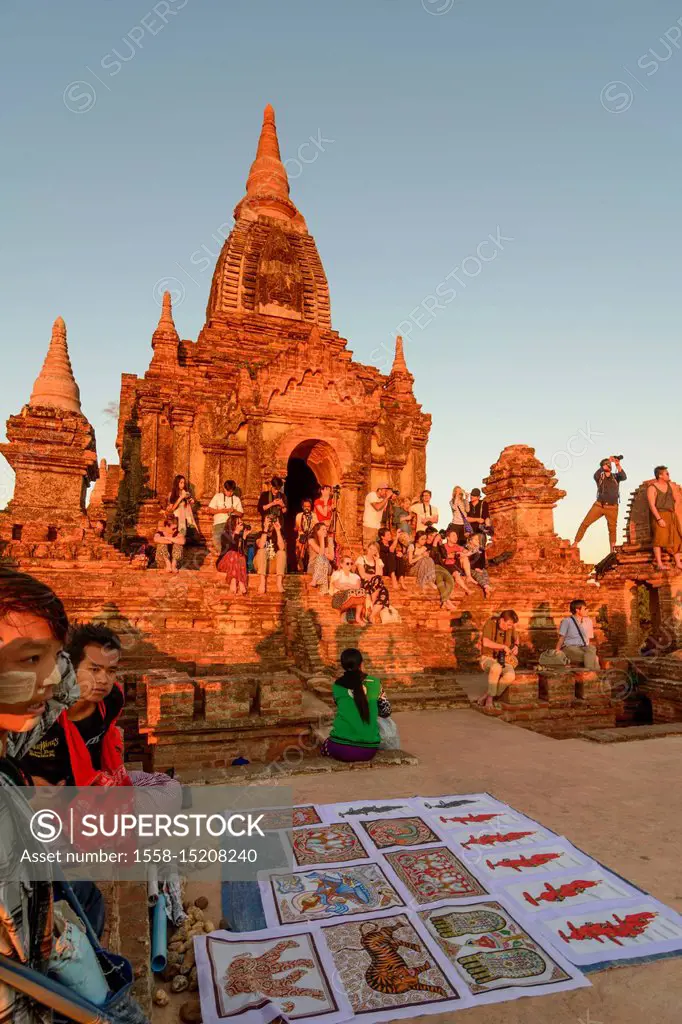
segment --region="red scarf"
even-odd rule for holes
[[[66,739],[75,786],[130,786],[132,783],[123,763],[123,741],[117,726],[118,718],[110,724],[102,740],[101,763],[101,771],[95,770],[87,747],[75,723],[68,718],[68,713],[65,711],[58,717]],[[100,714],[105,717],[105,705],[100,701],[97,707]]]

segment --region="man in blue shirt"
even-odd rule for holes
[[[574,543],[578,544],[582,539],[588,527],[602,517],[607,519],[610,546],[612,553],[615,548],[617,539],[617,524],[619,497],[619,485],[628,478],[623,470],[618,456],[612,456],[601,461],[600,467],[594,475],[597,486],[597,498],[585,517],[577,532]],[[612,471],[612,462],[617,472]]]
[[[581,666],[588,670],[599,670],[600,666],[594,641],[594,628],[592,620],[586,615],[587,607],[585,601],[577,599],[570,603],[570,615],[562,620],[560,625],[556,651],[563,651],[568,658],[571,664]]]

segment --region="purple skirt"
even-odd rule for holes
[[[321,753],[324,756],[328,756],[343,762],[366,762],[372,760],[377,752],[377,748],[370,748],[338,743],[332,739],[328,739],[322,744]]]

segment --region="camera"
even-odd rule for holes
[[[504,668],[506,665],[506,652],[503,650],[498,650],[493,652],[493,658]]]
[[[334,498],[338,499],[340,497],[341,491],[341,485],[337,484],[333,486],[332,491]]]
[[[613,458],[614,459],[618,461],[619,461],[623,460],[624,456],[624,455],[620,454],[622,455],[614,455]]]
[[[253,528],[252,524],[251,524],[244,522],[243,525],[243,532],[246,534],[250,532]]]

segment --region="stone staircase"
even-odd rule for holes
[[[456,662],[450,627],[450,614],[441,610],[438,599],[417,590],[414,581],[408,581],[410,589],[395,596],[395,605],[401,616],[401,622],[361,627],[343,622],[339,612],[332,608],[330,599],[311,588],[306,577],[287,577],[286,586],[288,615],[285,630],[289,649],[309,688],[322,699],[331,704],[331,685],[339,670],[339,655],[346,647],[358,647],[364,655],[366,668],[381,677],[395,710],[434,708],[469,708],[469,701],[456,679]]]

